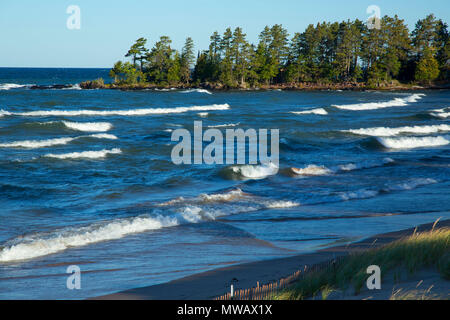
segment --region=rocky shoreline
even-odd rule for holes
[[[167,86],[163,86],[152,84],[135,84],[131,85],[123,84],[111,84],[99,82],[94,80],[95,81],[86,81],[79,84],[82,89],[108,89],[129,91],[136,90],[174,90],[178,89],[182,90],[193,89],[203,89],[217,91],[247,91],[270,90],[303,91],[317,91],[330,90],[355,91],[378,90],[394,91],[403,90],[412,90],[450,89],[450,83],[442,83],[429,85],[397,84],[399,83],[393,84],[377,86],[371,86],[365,83],[337,83],[331,84],[309,83],[288,84],[270,85],[263,85],[256,87],[228,87],[220,84],[204,83],[197,85],[184,85],[186,84]]]

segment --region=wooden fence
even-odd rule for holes
[[[257,283],[256,287],[245,289],[241,289],[235,290],[232,297],[230,292],[214,299],[215,300],[271,300],[275,295],[295,282],[300,280],[309,273],[331,268],[336,268],[337,264],[340,263],[345,256],[341,256],[332,260],[310,266],[306,266],[287,277],[271,283],[265,284],[261,286]]]

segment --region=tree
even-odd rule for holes
[[[171,41],[169,37],[165,36],[161,36],[160,39],[151,50],[147,57],[148,65],[148,72],[147,72],[149,80],[152,82],[160,84],[168,84],[168,77],[167,79],[169,69],[173,64],[173,55],[175,51],[170,47]]]
[[[145,48],[145,47],[147,40],[148,39],[143,38],[139,38],[131,47],[125,56],[125,57],[129,57],[131,56],[133,60],[133,64],[136,69],[136,61],[139,60],[140,62],[140,70],[143,71],[143,61],[149,50]]]
[[[190,74],[191,66],[193,65],[195,57],[194,52],[194,44],[193,40],[189,37],[188,37],[182,50],[180,63],[181,81],[184,83],[188,83],[190,80]]]
[[[424,51],[422,56],[417,65],[415,75],[415,80],[424,83],[429,84],[439,76],[439,65],[437,61],[434,57],[432,48],[428,48],[424,50]]]

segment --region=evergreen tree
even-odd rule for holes
[[[194,50],[194,44],[193,40],[189,37],[188,37],[182,50],[180,63],[181,81],[186,84],[190,81],[190,71],[195,59]]]

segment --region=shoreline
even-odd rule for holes
[[[253,262],[224,267],[200,273],[165,283],[127,290],[107,295],[89,298],[95,300],[211,300],[228,292],[232,280],[237,279],[237,289],[253,288],[258,280],[260,284],[270,283],[290,275],[306,266],[310,267],[316,264],[323,263],[338,257],[347,255],[351,253],[364,251],[370,248],[377,248],[410,235],[416,232],[431,231],[435,222],[420,225],[416,228],[412,228],[376,235],[354,243],[326,248],[313,252],[287,257]],[[437,222],[436,228],[450,227],[450,219]]]
[[[202,83],[198,85],[186,84],[165,85],[147,84],[124,84],[104,83],[102,78],[91,81],[84,81],[79,84],[80,88],[85,90],[94,89],[103,89],[129,91],[156,90],[194,90],[199,89],[217,91],[264,91],[271,90],[294,91],[322,91],[326,90],[335,91],[341,90],[342,91],[408,91],[431,90],[441,90],[450,89],[450,84],[445,82],[427,85],[405,84],[399,83],[375,86],[368,85],[367,83],[352,82],[346,83],[306,83],[286,84],[262,85],[255,87],[228,87],[221,84]]]

